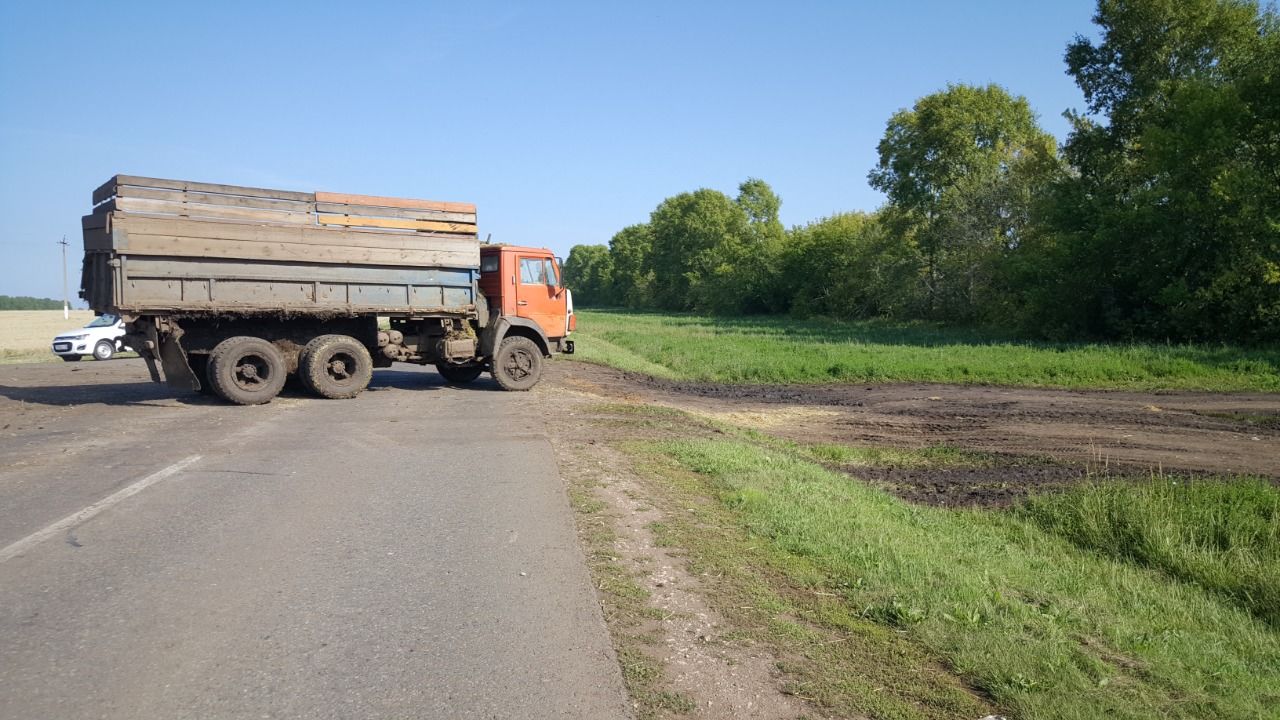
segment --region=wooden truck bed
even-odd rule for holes
[[[133,314],[251,312],[302,314],[424,314],[469,312],[473,305],[479,254],[475,205],[320,192],[308,193],[118,175],[93,192],[94,212],[82,219],[85,254],[81,294],[95,311]]]

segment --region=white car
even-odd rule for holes
[[[79,361],[83,355],[91,355],[98,360],[107,360],[117,352],[130,349],[123,344],[122,339],[126,332],[123,320],[113,314],[102,314],[83,328],[58,335],[52,342],[52,351],[65,361]]]

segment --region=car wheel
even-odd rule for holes
[[[79,355],[61,355],[62,360],[68,362],[78,362],[83,358]]]
[[[502,341],[492,360],[492,376],[505,391],[525,391],[531,389],[540,379],[543,367],[543,355],[537,344],[527,337],[519,336],[509,336]]]
[[[214,392],[227,401],[241,405],[254,405],[268,402],[276,396],[283,387],[287,371],[285,361],[279,349],[271,343],[259,338],[247,336],[236,336],[223,341],[217,345],[209,355],[207,376]]]
[[[109,360],[115,353],[115,347],[113,342],[108,340],[100,340],[94,345],[93,354],[95,360]]]
[[[366,347],[354,338],[343,335],[324,335],[311,340],[300,354],[298,374],[307,388],[315,394],[325,398],[336,399],[353,398],[366,388],[371,379],[373,366],[371,357]]]

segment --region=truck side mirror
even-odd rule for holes
[[[546,283],[549,288],[557,288],[561,286],[557,274],[557,270],[562,264],[557,262],[553,263],[551,260],[547,260],[545,265],[546,279]]]

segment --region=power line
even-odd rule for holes
[[[67,262],[66,255],[68,243],[64,235],[61,241],[56,243],[62,246],[62,269],[63,285],[64,307],[64,319],[69,319],[69,299],[67,273]]]

